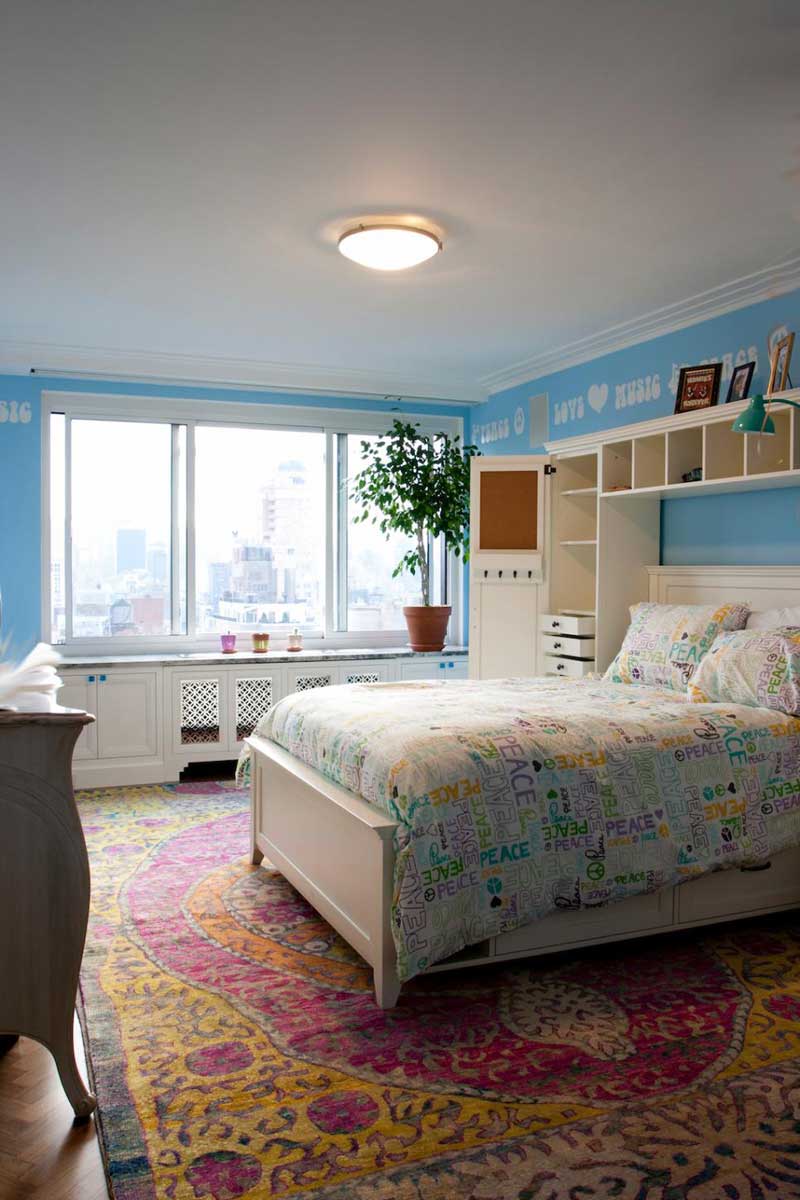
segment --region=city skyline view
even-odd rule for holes
[[[221,633],[265,629],[321,633],[325,628],[326,438],[322,432],[212,426],[195,427],[195,543],[196,607],[193,630],[199,639],[215,639]],[[72,638],[186,634],[186,427],[159,423],[71,420]],[[382,534],[376,524],[355,522],[357,511],[348,497],[349,481],[362,466],[360,435],[344,435],[348,478],[339,482],[339,502],[344,505],[345,525],[340,547],[346,556],[346,595],[337,626],[353,631],[403,629],[402,606],[419,602],[419,580],[405,572],[395,579],[392,574],[406,547],[403,537]],[[63,531],[66,523],[65,420],[54,414],[51,429],[53,549],[51,575],[52,640],[64,642],[67,634]],[[178,484],[178,570],[172,570],[172,471]]]

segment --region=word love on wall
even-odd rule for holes
[[[583,395],[555,402],[553,409],[553,421],[556,426],[582,420],[586,414],[587,408],[599,415],[607,407],[611,394],[609,385],[604,382],[591,384],[586,393],[585,402]],[[662,392],[660,375],[655,373],[639,377],[614,385],[613,405],[616,411],[660,399]]]
[[[0,400],[0,425],[10,423],[28,425],[31,421],[31,407],[28,401],[21,402]]]

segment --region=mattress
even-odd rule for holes
[[[800,841],[800,721],[769,710],[737,705],[689,703],[682,693],[592,680],[514,679],[509,680],[364,684],[318,689],[284,698],[260,723],[257,732],[398,820],[392,924],[401,981],[467,946],[555,912],[607,904],[676,884],[720,868],[758,863]]]

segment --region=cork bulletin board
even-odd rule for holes
[[[483,471],[481,475],[479,536],[480,550],[533,551],[538,549],[537,538],[539,472],[531,470]]]

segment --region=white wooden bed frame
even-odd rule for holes
[[[309,767],[270,740],[255,736],[247,739],[252,751],[251,800],[251,848],[253,864],[266,857],[373,968],[376,1001],[383,1009],[396,1005],[400,990],[390,921],[394,865],[393,838],[397,823],[364,800]],[[554,915],[484,941],[429,969],[429,973],[460,967],[514,959],[788,909],[800,905],[800,847],[778,855],[767,868],[718,872],[687,884],[600,908]],[[800,566],[782,567],[648,567],[650,599],[665,603],[711,603],[724,600],[747,600],[755,610],[800,605]]]

